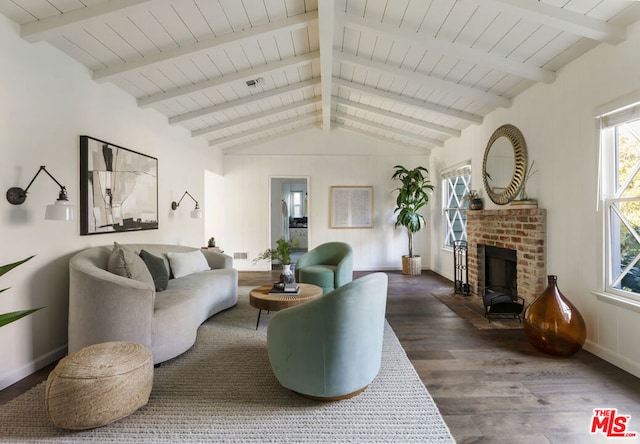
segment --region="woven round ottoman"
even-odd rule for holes
[[[47,413],[55,425],[61,428],[79,430],[100,427],[125,417],[147,404],[153,383],[153,359],[151,350],[140,344],[129,342],[109,342],[88,346],[62,359],[49,375],[46,385],[45,400]]]

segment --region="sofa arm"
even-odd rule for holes
[[[229,269],[233,268],[233,258],[228,255],[213,251],[201,250],[207,260],[209,266],[213,269]]]
[[[87,346],[97,343],[115,341],[127,341],[136,342],[151,347],[153,343],[152,333],[155,297],[155,289],[149,284],[113,274],[105,270],[95,267],[88,269],[82,266],[77,267],[70,263],[68,343],[69,354]]]

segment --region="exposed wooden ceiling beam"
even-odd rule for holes
[[[432,88],[451,92],[463,96],[467,96],[484,103],[507,108],[511,106],[511,100],[507,98],[488,92],[434,77],[426,74],[396,67],[368,59],[345,53],[335,52],[336,57],[343,62],[358,65],[397,77],[401,77],[410,82],[428,86]]]
[[[403,130],[362,118],[344,113],[339,111],[334,112],[335,117],[376,128],[399,135],[410,138],[422,143],[426,142],[432,145],[441,147],[444,146],[444,142],[440,140]]]
[[[334,20],[335,20],[334,7],[334,1],[318,1],[319,25],[320,64],[322,83],[322,104],[323,120],[322,127],[324,131],[329,131],[331,127],[331,115],[332,107],[331,103],[332,87],[333,44]]]
[[[233,101],[208,107],[169,118],[169,124],[173,125],[196,119],[201,117],[219,112],[226,111],[252,103],[266,100],[306,89],[320,84],[320,78],[316,78],[301,82],[296,83],[272,90],[252,95]]]
[[[429,111],[455,118],[476,124],[480,124],[484,121],[482,116],[449,108],[439,105],[399,95],[378,89],[365,85],[359,84],[342,79],[334,78],[333,83],[341,87],[351,90],[386,99],[402,105],[405,105],[417,108],[421,110]]]
[[[138,99],[138,106],[145,108],[153,106],[160,103],[189,95],[206,89],[219,87],[223,85],[247,79],[251,79],[257,77],[290,67],[294,67],[307,64],[319,58],[319,51],[314,51],[309,53],[289,58],[257,67],[247,70],[212,79],[160,93],[147,97]]]
[[[461,131],[410,117],[402,115],[378,108],[336,97],[332,98],[334,103],[342,105],[380,116],[392,119],[402,123],[413,125],[426,130],[433,131],[450,136],[460,137]]]
[[[263,132],[289,125],[297,124],[309,121],[310,120],[317,120],[317,118],[321,116],[321,111],[316,111],[316,112],[307,114],[296,118],[281,121],[236,134],[230,136],[214,139],[208,142],[210,146],[221,145],[233,141],[259,134]]]
[[[197,53],[223,47],[234,44],[240,44],[250,39],[255,40],[261,36],[278,32],[289,31],[305,28],[318,19],[318,11],[313,11],[307,13],[294,16],[286,19],[257,26],[205,40],[199,41],[193,44],[166,50],[160,53],[141,56],[93,72],[93,79],[100,82],[108,81],[120,75],[133,71],[138,70],[169,61],[192,56]]]
[[[344,25],[350,28],[383,36],[395,41],[402,41],[414,48],[418,48],[424,51],[434,51],[456,57],[462,60],[540,82],[551,83],[555,80],[555,72],[529,64],[513,60],[501,55],[490,53],[469,47],[469,46],[436,38],[426,34],[416,32],[385,24],[351,14],[340,14],[341,20]]]
[[[281,137],[305,130],[313,127],[317,127],[318,125],[312,122],[312,123],[305,124],[297,126],[294,128],[290,129],[283,133],[277,133],[270,135],[264,136],[259,140],[240,144],[225,148],[222,149],[222,153],[225,155],[231,154],[235,151],[254,145],[261,145],[265,142],[269,140],[277,139]],[[250,152],[248,155],[252,156],[256,154]],[[289,156],[296,155],[294,154],[286,154]],[[236,155],[242,155],[241,153]]]
[[[46,40],[59,35],[71,28],[87,24],[94,20],[104,21],[106,17],[110,15],[121,14],[125,11],[138,6],[151,2],[151,0],[111,0],[111,1],[99,3],[94,6],[84,7],[65,13],[28,23],[21,26],[21,37],[26,40],[33,43],[39,41]]]
[[[498,5],[499,8],[510,10],[524,16],[528,20],[536,21],[537,23],[553,27],[559,30],[567,32],[597,41],[613,44],[618,44],[626,39],[626,29],[612,25],[604,21],[568,10],[564,8],[560,8],[543,3],[530,0],[471,0],[482,6],[491,2]]]
[[[273,116],[294,110],[296,110],[314,105],[322,100],[319,97],[314,98],[292,103],[287,105],[271,109],[257,114],[253,114],[219,124],[196,130],[191,133],[193,137],[197,137],[226,129],[234,126],[243,125],[256,120]]]
[[[379,133],[373,133],[359,128],[354,126],[350,126],[340,122],[334,122],[335,125],[350,131],[370,137],[378,140],[382,139],[395,144],[401,144],[405,147],[421,152],[423,154],[427,154],[433,146],[419,146],[387,136],[387,135]],[[401,134],[395,134],[401,137],[405,137]],[[350,120],[345,118],[344,121]],[[415,140],[414,136],[411,140]],[[415,142],[420,143],[420,140]]]

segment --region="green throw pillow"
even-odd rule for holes
[[[156,291],[163,291],[168,287],[169,274],[163,259],[150,253],[143,249],[141,250],[139,255],[146,265],[153,279],[155,285]]]

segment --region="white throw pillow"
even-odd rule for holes
[[[182,253],[168,252],[167,255],[174,278],[178,278],[191,274],[203,271],[210,270],[208,263],[203,253],[198,250]]]

